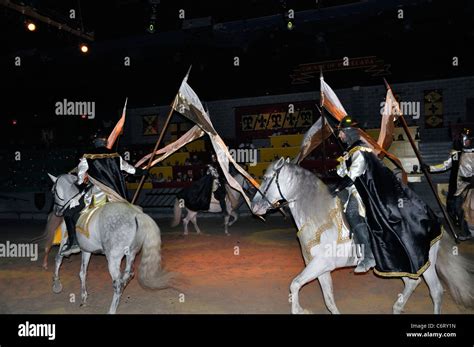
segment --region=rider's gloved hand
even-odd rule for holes
[[[425,164],[427,163],[421,162],[420,163],[420,164],[422,171],[428,172],[429,174],[430,170],[430,165]]]
[[[85,190],[89,185],[88,183],[84,182],[76,186],[82,191]]]

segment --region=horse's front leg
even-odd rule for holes
[[[291,298],[290,296],[292,307],[291,309],[293,314],[312,313],[309,311],[304,309],[300,306],[299,299],[299,292],[302,287],[309,282],[315,279],[328,271],[332,270],[330,265],[327,260],[323,257],[320,258],[316,257],[310,261],[301,273],[294,278],[290,286]]]
[[[114,293],[111,305],[109,309],[109,314],[115,314],[120,301],[121,296],[124,288],[124,282],[123,284],[120,268],[121,260],[124,255],[116,255],[108,254],[107,257],[109,272],[112,278],[113,284]]]
[[[65,233],[63,233],[63,236],[61,242],[59,246],[58,252],[55,258],[55,268],[53,276],[53,285],[52,289],[54,293],[58,294],[62,291],[63,287],[60,280],[59,273],[60,267],[62,263],[63,257],[61,254],[61,250],[66,242],[67,242],[67,237],[65,237]]]
[[[331,273],[328,271],[319,276],[318,278],[323,294],[326,306],[331,313],[334,314],[338,314],[340,313],[335,303],[332,281]]]

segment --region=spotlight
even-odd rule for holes
[[[294,23],[295,13],[293,9],[290,9],[284,12],[284,18],[286,26],[287,29],[291,31],[293,28],[294,30]]]
[[[156,24],[157,20],[158,6],[160,2],[160,0],[148,0],[149,5],[150,9],[150,17],[148,22],[148,26],[146,30],[151,34],[154,34],[156,30],[157,25]]]
[[[87,45],[85,44],[81,44],[80,47],[81,52],[85,54],[86,53],[90,50],[89,49]]]
[[[35,23],[31,22],[27,22],[26,25],[27,29],[32,32],[33,32],[36,30],[36,26]]]
[[[151,34],[155,33],[155,22],[151,20],[147,29],[147,31]]]

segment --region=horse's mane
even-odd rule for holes
[[[285,163],[284,165],[289,168],[292,173],[298,181],[302,182],[306,182],[310,184],[314,189],[318,189],[321,187],[326,187],[326,186],[322,180],[315,174],[308,170],[296,164],[290,163]],[[309,187],[305,186],[304,188],[305,190]]]

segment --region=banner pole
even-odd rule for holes
[[[170,110],[166,119],[164,126],[156,143],[153,151],[145,170],[149,170],[153,161],[156,152],[164,136],[164,134],[169,124],[172,115],[174,110],[174,108],[178,95],[176,95],[170,107]],[[145,180],[145,176],[142,176],[140,180],[139,184],[131,202],[133,205],[137,200]]]

